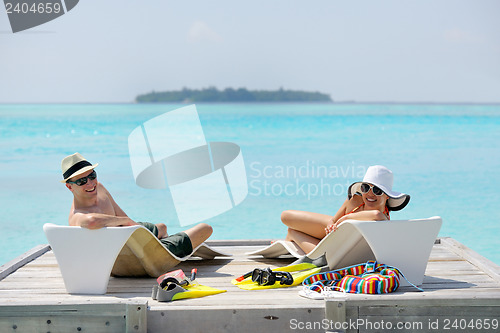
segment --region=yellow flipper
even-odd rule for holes
[[[192,298],[197,298],[222,293],[227,291],[225,290],[218,289],[196,283],[183,287],[186,291],[177,293],[172,297],[172,301],[183,299]]]
[[[318,273],[322,269],[310,263],[302,263],[294,265],[276,268],[271,270],[276,271],[292,272],[293,281],[292,285],[282,285],[278,282],[272,285],[262,286],[255,282],[251,281],[251,276],[241,280],[241,278],[231,280],[231,283],[237,286],[241,289],[248,290],[256,290],[267,289],[282,288],[296,286],[302,283],[304,279],[313,274]]]

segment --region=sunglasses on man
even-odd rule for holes
[[[67,183],[74,184],[78,185],[76,186],[81,186],[85,185],[88,181],[88,180],[92,180],[96,179],[97,175],[95,170],[93,170],[88,176],[80,178],[74,181],[69,181],[68,179]]]

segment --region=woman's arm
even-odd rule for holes
[[[362,203],[362,198],[358,196],[354,196],[350,199],[346,199],[340,208],[331,220],[327,227],[325,229],[325,233],[327,234],[332,231],[334,227],[342,222],[347,213],[351,211],[361,203]],[[353,214],[348,214],[351,215]]]
[[[331,221],[331,225],[332,224],[336,223],[339,219],[345,215],[347,211],[347,207],[350,206],[350,200],[348,199],[346,199],[339,209],[333,217]]]
[[[345,215],[340,218],[333,224],[326,228],[327,234],[331,232],[336,230],[340,224],[346,220],[372,221],[379,221],[388,220],[387,216],[383,213],[378,210],[369,210],[365,211],[357,212]]]
[[[369,210],[365,211],[357,212],[343,216],[338,223],[339,224],[344,221],[349,219],[353,220],[366,221],[379,221],[388,220],[387,216],[383,213],[378,210]]]

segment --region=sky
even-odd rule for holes
[[[184,87],[196,89],[214,86],[220,89],[237,88],[276,90],[280,88],[328,93],[335,102],[387,102],[500,103],[500,2],[496,0],[418,0],[342,1],[328,0],[306,1],[281,0],[271,1],[209,1],[189,0],[183,1],[155,0],[142,1],[120,0],[81,0],[74,9],[53,21],[19,33],[12,33],[5,8],[0,6],[0,103],[132,103],[137,95],[153,91],[178,90]]]

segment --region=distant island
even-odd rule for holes
[[[137,96],[136,103],[177,103],[212,102],[216,103],[221,102],[332,102],[331,97],[327,94],[316,92],[310,92],[291,90],[285,90],[281,88],[275,91],[257,90],[248,90],[244,88],[235,89],[227,88],[223,90],[218,90],[215,86],[199,90],[184,88],[178,91],[153,92]]]

